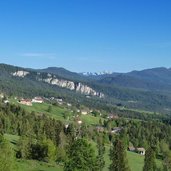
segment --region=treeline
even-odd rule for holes
[[[11,149],[3,138],[4,133],[20,136],[18,143],[14,145],[18,148],[15,148],[15,158],[30,159],[53,163],[59,163],[63,165],[65,171],[80,170],[84,171],[103,170],[105,164],[104,160],[105,144],[112,145],[110,158],[112,163],[109,169],[112,171],[113,168],[121,167],[123,171],[130,170],[127,160],[126,151],[130,144],[135,147],[144,147],[146,150],[151,148],[154,150],[149,154],[153,153],[151,156],[155,158],[160,158],[163,162],[164,168],[169,170],[171,161],[170,148],[171,150],[171,127],[169,124],[165,124],[159,121],[149,121],[131,120],[122,118],[114,120],[109,120],[99,121],[99,124],[107,131],[99,132],[95,127],[84,124],[80,127],[78,124],[70,123],[69,125],[65,125],[60,121],[54,119],[43,114],[29,113],[20,107],[12,104],[6,104],[0,103],[0,130],[1,136],[0,145],[2,145],[1,149],[5,150],[3,155],[0,158],[0,162],[5,159],[4,155],[10,154],[11,157],[12,153]],[[121,130],[118,134],[114,134],[110,131],[115,127],[121,128]],[[96,143],[97,147],[94,149],[90,143],[92,141]],[[10,161],[15,159],[9,157]],[[154,168],[150,171],[156,171]],[[4,147],[3,144],[7,144]],[[9,167],[7,171],[10,171]],[[149,171],[148,169],[143,171]]]

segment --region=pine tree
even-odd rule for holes
[[[98,151],[97,162],[97,167],[99,171],[102,171],[105,165],[104,156],[105,151],[105,147],[103,141],[104,140],[100,137],[99,139],[98,137],[97,144]]]
[[[94,171],[96,166],[96,161],[95,152],[92,148],[91,146],[86,140],[82,139],[78,139],[73,142],[73,143],[70,147],[67,154],[68,154],[68,160],[65,162],[64,171]]]
[[[151,147],[149,147],[146,151],[144,162],[144,164],[143,171],[156,171],[155,155],[155,152],[153,148]]]
[[[124,144],[121,140],[118,139],[117,138],[113,144],[113,148],[110,153],[110,158],[112,162],[109,169],[111,171],[130,171],[130,169],[128,165],[128,162],[125,149]]]

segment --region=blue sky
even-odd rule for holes
[[[171,67],[171,0],[14,0],[5,0],[0,2],[0,63],[6,63],[25,67],[42,68],[50,66],[63,67],[73,71],[81,72],[84,71],[100,71],[107,70],[111,71],[124,72],[162,66]]]

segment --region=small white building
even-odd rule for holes
[[[34,97],[36,98],[32,99],[32,103],[43,103],[44,102],[43,98],[39,97]]]
[[[67,102],[67,106],[70,107],[73,105],[69,103],[68,104]]]
[[[0,96],[0,98],[4,98],[4,94],[1,93]]]
[[[5,105],[6,104],[9,103],[9,100],[4,100]]]
[[[111,133],[118,134],[116,133],[120,133],[123,128],[121,127],[115,127],[111,129]]]
[[[82,115],[87,115],[89,112],[90,111],[86,109],[82,109],[81,112]]]
[[[63,99],[59,98],[57,98],[56,101],[59,102],[63,102]]]
[[[83,121],[79,120],[76,122],[80,125],[83,123],[81,122]]]
[[[18,101],[20,102],[19,103],[24,105],[31,106],[32,106],[32,101],[29,99],[22,99]]]
[[[138,148],[137,149],[138,154],[143,155],[145,155],[145,149],[142,147]]]

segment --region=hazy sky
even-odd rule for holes
[[[162,66],[171,67],[171,0],[4,0],[0,0],[0,63],[5,63],[27,67],[38,68],[42,68],[50,66],[63,67],[73,71],[100,71],[105,70],[122,72]]]

